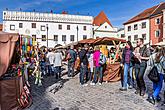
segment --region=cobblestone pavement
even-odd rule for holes
[[[154,106],[149,103],[146,101],[147,95],[143,97],[134,94],[134,90],[129,90],[125,92],[119,91],[120,83],[121,82],[111,83],[103,83],[101,86],[99,85],[92,86],[88,85],[87,87],[83,87],[79,85],[79,81],[78,76],[77,74],[74,78],[67,79],[67,77],[63,75],[63,79],[61,82],[56,80],[53,76],[44,79],[43,86],[41,87],[37,87],[39,86],[32,85],[32,89],[33,103],[31,107],[26,110],[165,110],[165,106],[157,105]],[[50,89],[54,88],[54,90]],[[58,87],[60,88],[55,88]]]

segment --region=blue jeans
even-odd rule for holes
[[[54,66],[54,71],[56,75],[57,78],[61,78],[61,66],[56,66],[55,68]]]
[[[69,78],[70,76],[74,76],[74,62],[68,62],[68,74]]]
[[[134,68],[130,67],[130,64],[125,63],[124,66],[124,75],[123,79],[124,77],[123,83],[123,87],[126,88],[127,88],[127,84],[131,85],[132,86],[133,85],[132,76],[132,69]],[[130,78],[128,83],[128,71],[130,74],[129,73]]]
[[[48,73],[54,75],[54,69],[53,65],[48,65]]]
[[[101,65],[100,67],[95,67],[94,76],[94,78],[93,83],[97,83],[97,75],[99,72],[99,77],[100,81],[98,82],[102,83],[103,79],[103,67]]]
[[[80,77],[79,75],[80,79],[80,82],[83,86],[84,82],[84,77],[88,71],[87,65],[85,65],[81,64],[80,69]]]
[[[160,73],[160,77],[159,75],[160,79],[159,82],[155,83],[153,81],[153,91],[154,89],[153,97],[155,98],[159,98],[159,95],[162,88],[163,82],[163,78],[164,80],[163,76],[164,75]]]

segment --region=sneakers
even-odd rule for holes
[[[84,87],[88,86],[88,84],[82,84],[80,83],[81,86]]]
[[[128,86],[128,89],[132,89],[133,87],[132,86]]]
[[[90,83],[90,85],[95,86],[93,85],[97,85],[94,83]]]
[[[153,96],[149,96],[147,100],[149,102],[154,105],[155,105],[155,100]]]
[[[136,94],[140,94],[140,90],[136,90],[135,93]]]
[[[127,88],[123,87],[119,88],[120,91],[127,91]]]
[[[140,96],[144,96],[145,95],[145,91],[143,89],[140,93]]]
[[[99,83],[97,84],[102,85],[102,83]]]

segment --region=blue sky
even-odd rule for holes
[[[2,23],[2,11],[6,9],[7,8],[10,10],[19,10],[20,8],[24,11],[33,11],[33,9],[40,12],[50,12],[50,10],[53,10],[54,13],[61,13],[62,11],[66,11],[70,14],[76,14],[78,13],[82,15],[88,15],[96,16],[100,11],[104,11],[108,17],[114,27],[122,27],[123,22],[127,21],[127,20],[136,15],[140,12],[155,5],[159,4],[159,3],[165,1],[163,0],[0,0],[0,23]]]

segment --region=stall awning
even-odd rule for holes
[[[0,35],[0,77],[6,72],[11,60],[13,53],[15,45],[15,42],[18,40],[19,36],[18,34],[14,33],[10,33],[2,32],[1,30]]]

